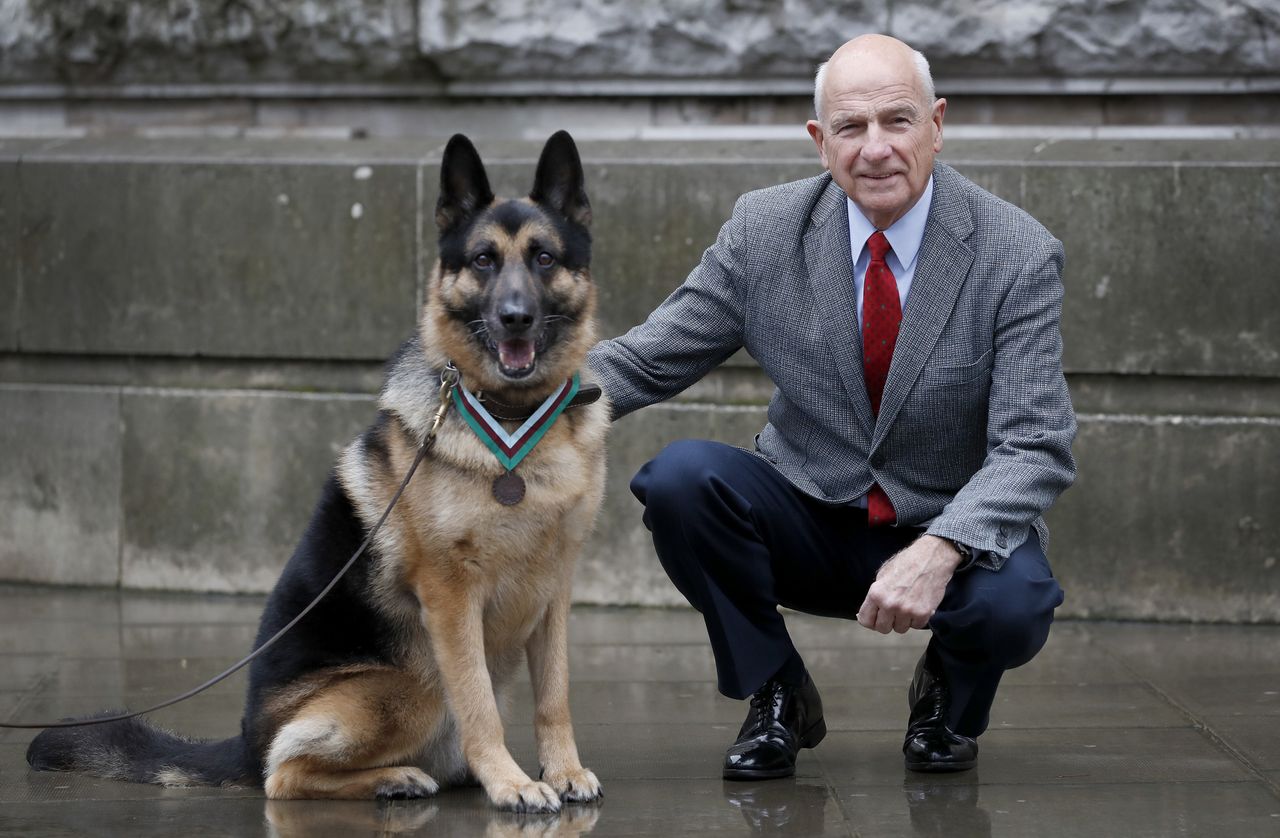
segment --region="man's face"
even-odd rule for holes
[[[883,230],[905,214],[923,194],[932,170],[934,156],[942,149],[942,125],[946,101],[940,98],[931,107],[926,104],[912,65],[891,61],[878,65],[874,60],[860,61],[847,60],[829,65],[825,87],[825,105],[820,122],[812,119],[806,126],[818,148],[823,163],[837,183],[876,227]]]

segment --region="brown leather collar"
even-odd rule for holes
[[[537,411],[540,404],[530,405],[515,405],[501,401],[482,391],[474,394],[476,398],[495,419],[506,421],[524,421]],[[596,384],[582,384],[574,398],[563,408],[567,410],[599,401],[603,390]]]

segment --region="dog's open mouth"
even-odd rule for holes
[[[532,372],[536,363],[536,350],[535,343],[529,339],[513,338],[500,341],[497,345],[499,366],[504,374],[510,377],[517,378],[526,376]]]

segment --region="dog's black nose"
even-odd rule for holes
[[[522,305],[511,303],[502,305],[498,314],[502,324],[510,333],[518,333],[528,330],[534,322],[534,314],[529,309]]]

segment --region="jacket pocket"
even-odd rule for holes
[[[920,380],[923,384],[933,387],[944,387],[965,384],[987,375],[993,366],[994,356],[993,348],[985,353],[972,363],[955,366],[943,366],[927,367],[921,372]]]

